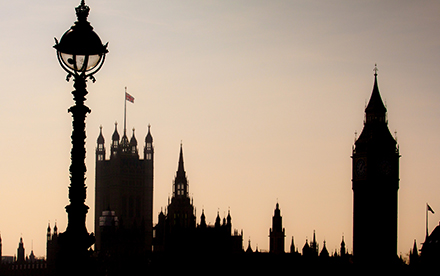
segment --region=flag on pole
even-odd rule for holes
[[[434,214],[434,210],[428,205],[430,204],[427,204],[427,211],[429,211],[433,214]]]
[[[126,101],[128,101],[132,103],[134,103],[134,97],[129,94],[126,92],[125,93],[125,97]]]

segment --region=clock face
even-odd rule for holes
[[[389,175],[391,172],[391,166],[389,161],[387,160],[383,160],[381,163],[380,167],[381,173],[385,175]]]
[[[357,160],[356,164],[356,168],[355,168],[357,176],[362,177],[365,175],[366,169],[366,165],[364,159],[360,159],[358,160]]]

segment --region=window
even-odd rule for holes
[[[177,195],[184,195],[184,184],[177,184]]]

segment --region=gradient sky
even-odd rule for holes
[[[127,105],[127,129],[136,128],[136,136],[141,148],[150,123],[155,149],[154,218],[167,203],[178,162],[179,146],[183,141],[185,165],[198,219],[203,208],[209,222],[213,224],[218,210],[222,217],[231,210],[233,228],[244,231],[244,247],[250,238],[253,249],[269,250],[269,230],[275,205],[279,202],[286,232],[286,251],[292,236],[300,249],[315,230],[320,246],[326,240],[329,252],[338,248],[344,234],[348,249],[352,250],[351,152],[355,136],[363,127],[364,109],[372,91],[374,63],[378,63],[378,88],[387,106],[390,132],[396,132],[401,154],[400,167],[398,252],[405,256],[416,238],[420,246],[425,234],[425,203],[429,203],[436,213],[429,216],[430,231],[438,224],[440,209],[440,142],[440,27],[440,1],[282,1],[236,0],[232,1],[86,0],[91,9],[89,20],[104,43],[109,42],[109,53],[103,68],[96,75],[96,83],[88,83],[87,105],[93,110],[87,119],[87,141],[88,231],[93,232],[95,146],[101,124],[108,149],[115,120],[123,126],[124,86],[135,99],[135,103]],[[0,231],[3,242],[3,255],[14,255],[21,235],[28,255],[32,247],[36,256],[45,256],[45,238],[48,221],[64,232],[67,224],[66,207],[69,181],[71,117],[67,110],[73,103],[71,92],[73,83],[65,81],[66,74],[59,65],[55,54],[53,37],[60,38],[76,19],[74,10],[80,0],[4,1],[0,2],[0,129]],[[378,248],[388,237],[384,235],[377,243]]]

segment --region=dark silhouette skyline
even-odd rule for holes
[[[151,123],[160,159],[155,159],[156,198],[167,198],[175,167],[176,146],[183,139],[191,173],[189,177],[198,213],[204,205],[207,218],[212,221],[219,207],[222,215],[230,207],[234,212],[235,225],[246,230],[245,241],[249,238],[263,250],[269,250],[267,231],[277,197],[282,207],[287,238],[303,239],[315,229],[321,234],[329,224],[341,225],[326,234],[327,248],[338,249],[342,232],[350,252],[352,247],[351,211],[352,190],[345,190],[351,179],[350,157],[354,131],[361,132],[364,109],[371,93],[371,69],[375,61],[380,65],[379,85],[389,112],[389,128],[392,134],[397,130],[402,152],[399,197],[399,252],[405,253],[415,237],[420,244],[425,238],[425,202],[437,210],[436,196],[440,189],[436,170],[439,154],[437,143],[439,97],[436,92],[438,72],[436,14],[439,3],[402,3],[392,0],[374,4],[317,1],[318,4],[289,2],[179,3],[133,3],[122,6],[117,2],[86,1],[91,7],[91,22],[105,42],[110,41],[110,58],[96,77],[97,82],[89,86],[88,105],[93,111],[87,120],[87,183],[89,194],[94,190],[94,153],[100,125],[107,140],[111,138],[115,118],[119,123],[121,135],[124,86],[136,98],[135,105],[129,105],[127,126],[129,139],[132,127],[136,126],[138,142],[146,134],[146,123]],[[0,219],[4,254],[14,256],[21,232],[25,241],[32,241],[36,256],[45,256],[45,239],[40,239],[49,221],[64,230],[67,224],[63,208],[52,207],[67,205],[67,194],[71,120],[66,110],[71,104],[71,85],[65,82],[65,75],[57,63],[52,45],[75,19],[73,9],[79,1],[44,4],[29,2],[24,10],[20,1],[5,2],[2,78],[2,127],[5,132],[1,145],[2,161],[1,207],[8,210]],[[88,196],[87,230],[94,231],[94,198]],[[437,224],[440,213],[430,214],[430,232]],[[261,216],[246,216],[250,210],[260,207]],[[166,204],[157,199],[153,207],[156,213]],[[301,215],[296,211],[307,205]]]

